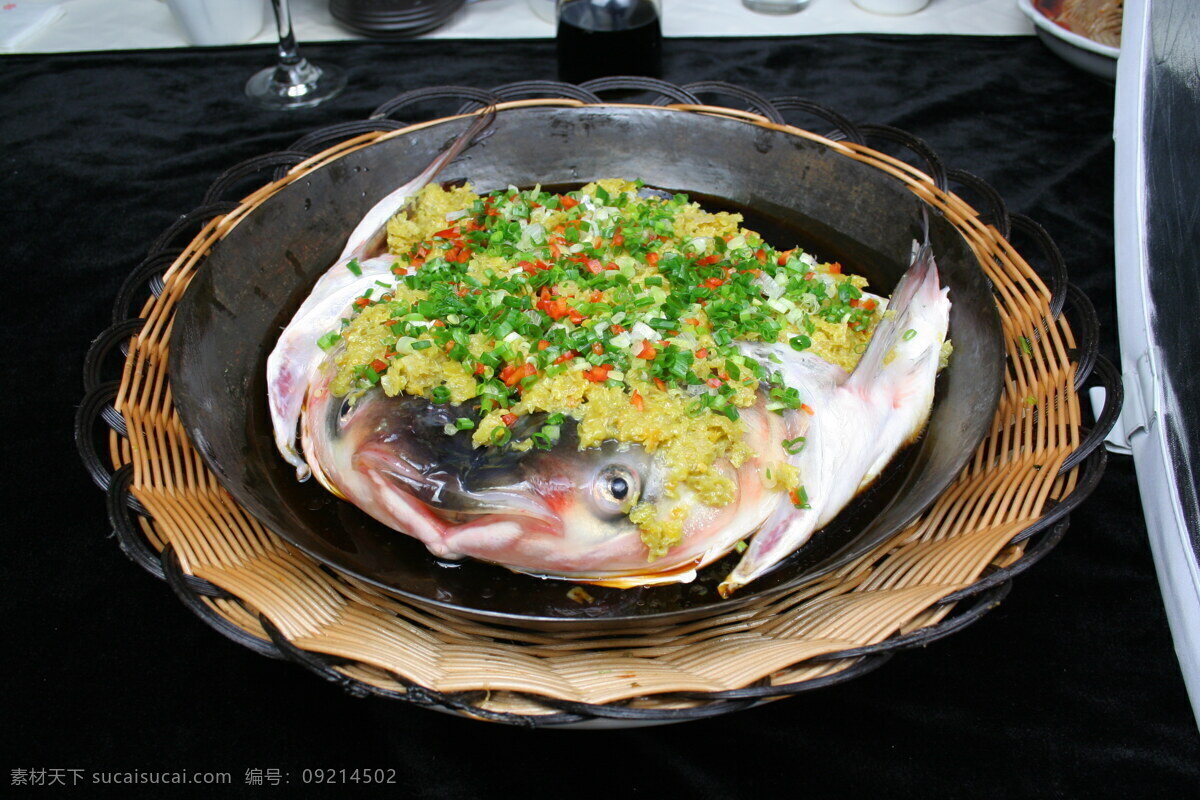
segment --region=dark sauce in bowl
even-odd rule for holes
[[[661,24],[657,8],[647,0],[612,0],[604,5],[582,2],[569,3],[560,8],[557,31],[557,49],[560,80],[570,83],[579,83],[596,78],[615,75],[633,75],[655,77],[661,76],[662,44]]]

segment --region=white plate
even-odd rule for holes
[[[1032,6],[1031,0],[1018,0],[1019,9],[1027,15],[1036,27],[1038,36],[1055,54],[1072,64],[1093,74],[1111,81],[1115,80],[1117,59],[1119,55],[1120,49],[1099,43],[1067,30],[1046,17]]]

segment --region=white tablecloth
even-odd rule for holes
[[[719,36],[774,36],[843,33],[950,34],[983,35],[1032,35],[1033,27],[1017,8],[1017,0],[933,0],[924,10],[907,16],[887,16],[866,12],[848,0],[813,0],[805,11],[787,16],[762,15],[746,10],[739,0],[663,0],[664,35],[671,37]],[[48,27],[16,43],[13,52],[51,52],[182,47],[190,44],[163,0],[57,0],[64,13]],[[477,0],[466,5],[448,24],[422,38],[548,38],[554,35],[553,25],[533,12],[529,0]],[[358,39],[331,19],[328,0],[291,0],[296,36],[302,42]],[[250,42],[269,43],[276,39],[270,23]],[[25,0],[22,5],[31,5],[37,0]]]

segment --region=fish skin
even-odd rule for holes
[[[479,112],[468,127],[419,174],[374,205],[352,231],[340,256],[319,280],[286,327],[267,361],[268,399],[276,445],[284,459],[295,467],[298,480],[305,481],[310,477],[310,466],[295,448],[298,424],[308,390],[326,354],[315,343],[326,332],[336,329],[340,320],[349,314],[351,303],[383,277],[389,277],[396,258],[386,254],[386,223],[395,215],[494,122],[496,108],[489,106]],[[356,276],[349,266],[352,261],[357,261],[362,274]]]
[[[759,577],[803,545],[817,529],[826,524],[877,477],[900,449],[918,437],[927,423],[932,407],[934,386],[948,327],[950,304],[947,289],[940,286],[936,265],[929,244],[918,247],[913,263],[897,287],[889,304],[891,312],[879,323],[865,353],[850,376],[808,353],[786,355],[779,345],[757,348],[778,351],[786,381],[797,388],[814,413],[805,421],[803,411],[790,412],[794,429],[806,438],[804,449],[787,460],[798,469],[808,496],[808,508],[797,508],[788,501],[782,502],[752,539],[741,560],[717,588],[724,598]]]

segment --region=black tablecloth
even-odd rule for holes
[[[255,655],[214,633],[183,608],[168,588],[126,560],[109,534],[102,496],[83,471],[72,444],[72,416],[82,395],[81,364],[88,342],[108,324],[116,288],[164,227],[197,204],[214,176],[245,158],[284,148],[307,130],[358,118],[399,92],[442,83],[486,87],[527,78],[555,78],[552,42],[427,42],[308,46],[308,55],[346,67],[351,88],[319,109],[284,114],[254,110],[239,94],[246,76],[272,59],[267,48],[4,57],[0,62],[0,262],[4,277],[5,462],[12,493],[5,509],[4,606],[4,785],[30,770],[139,771],[225,771],[248,797],[269,791],[246,783],[248,770],[278,770],[298,789],[304,768],[395,768],[398,796],[475,797],[510,792],[690,793],[718,797],[818,794],[847,789],[925,796],[1143,796],[1200,786],[1200,744],[1164,619],[1130,460],[1114,456],[1095,496],[1075,513],[1065,541],[1017,581],[1009,599],[969,629],[844,684],[731,715],[669,727],[602,732],[528,731],[457,719],[393,701],[353,698],[296,666]],[[975,172],[1049,230],[1100,313],[1104,354],[1116,360],[1112,232],[1113,88],[1058,61],[1033,38],[830,36],[792,39],[668,40],[664,76],[674,82],[725,79],[768,95],[806,95],[858,121],[895,125],[924,138],[951,165]]]

